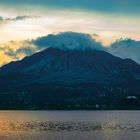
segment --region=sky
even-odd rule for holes
[[[27,40],[34,39],[38,37],[45,36],[49,34],[55,34],[68,31],[79,32],[89,34],[95,38],[100,41],[106,46],[118,39],[122,37],[125,38],[131,38],[136,40],[140,40],[140,1],[138,0],[9,0],[0,0],[0,64],[8,62],[13,60],[13,58],[9,57],[3,53],[3,47],[8,46],[15,50],[20,48],[25,47],[23,41],[23,40]]]

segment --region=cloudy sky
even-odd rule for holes
[[[0,50],[5,50],[5,46],[10,44],[13,50],[14,49],[25,47],[23,41],[24,40],[34,39],[40,36],[45,36],[49,34],[56,34],[60,32],[71,31],[78,32],[87,33],[101,41],[105,45],[107,45],[119,38],[123,37],[124,38],[131,38],[136,40],[140,39],[140,0],[0,0]],[[0,51],[0,63],[4,63],[13,59],[4,54],[3,51]]]

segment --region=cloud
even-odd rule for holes
[[[41,37],[40,37],[35,40],[32,40],[32,43],[36,45],[39,49],[50,47],[54,47],[62,49],[68,49],[73,50],[71,49],[82,50],[104,50],[104,49],[101,43],[99,42],[98,42],[88,34],[73,32],[62,32],[64,33],[55,34],[57,35],[51,34],[47,36]]]
[[[8,47],[3,48],[1,49],[4,53],[6,55],[13,58],[14,59],[18,59],[18,56],[17,55],[12,48]]]
[[[14,19],[17,20],[24,20],[28,18],[33,18],[30,16],[18,16]]]
[[[13,59],[13,60],[17,60],[22,58],[26,56],[29,56],[35,53],[36,51],[37,53],[37,50],[35,46],[28,40],[23,41],[19,42],[15,41],[11,41],[6,44],[3,44],[0,48],[0,52],[1,52],[5,55]],[[15,47],[19,47],[17,49],[13,48]]]
[[[25,15],[21,16],[17,16],[13,18],[5,18],[0,16],[0,21],[17,21],[29,19],[33,18],[37,18],[39,16],[28,16]]]
[[[0,21],[3,21],[3,17],[0,16]]]
[[[130,39],[122,39],[122,38],[116,41],[117,42],[112,43],[108,49],[108,51],[114,55],[115,55],[122,58],[130,58],[134,60],[135,61],[140,64],[140,41],[138,41]]]

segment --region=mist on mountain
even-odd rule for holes
[[[122,38],[116,41],[117,42],[112,43],[108,49],[108,53],[109,52],[114,55],[122,58],[130,58],[134,60],[135,61],[140,64],[140,41],[136,41],[131,39],[122,39]]]

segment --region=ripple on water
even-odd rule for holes
[[[35,121],[23,122],[1,121],[0,122],[0,131],[94,131],[98,130],[105,131],[109,130],[110,131],[116,131],[114,130],[121,131],[119,130],[128,131],[135,131],[139,132],[140,130],[140,124],[134,125],[136,124],[121,124],[112,122],[102,123],[91,122],[71,121],[62,122],[56,121],[45,121],[39,122]]]

